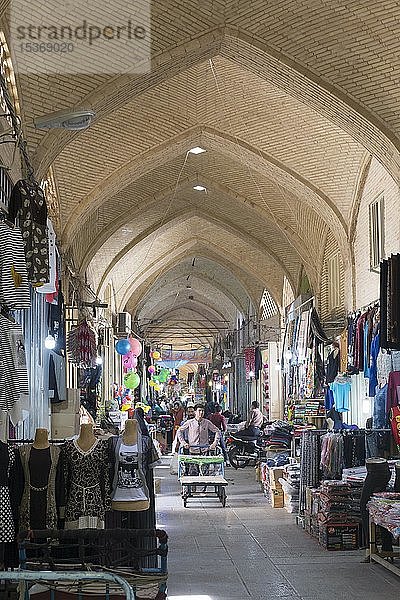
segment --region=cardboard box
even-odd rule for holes
[[[52,439],[64,439],[69,438],[75,435],[78,435],[80,427],[80,414],[69,413],[65,413],[61,414],[56,413],[51,415],[51,435]]]
[[[60,414],[64,413],[73,414],[78,414],[80,411],[80,389],[70,388],[67,391],[67,401],[63,402],[51,404],[51,408],[52,414]]]
[[[284,496],[282,491],[280,490],[272,490],[271,488],[270,492],[270,496],[271,504],[273,508],[283,508],[284,506]]]
[[[278,479],[283,477],[283,468],[278,467],[274,467],[269,469],[269,473],[270,487],[272,489],[281,490],[282,488],[281,484]]]

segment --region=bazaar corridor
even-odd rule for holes
[[[295,526],[295,517],[282,509],[272,509],[261,493],[252,468],[235,471],[230,468],[225,472],[229,481],[227,506],[222,510],[218,502],[211,499],[190,500],[187,508],[183,509],[177,477],[169,475],[168,459],[163,459],[164,465],[157,469],[157,476],[161,478],[161,493],[158,497],[158,524],[167,529],[170,537],[168,600],[269,600],[282,598],[288,600],[381,600],[399,597],[399,579],[376,565],[362,564],[363,552],[328,552],[299,528]]]

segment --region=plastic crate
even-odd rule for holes
[[[319,525],[319,543],[328,550],[342,550],[340,551],[349,550],[354,550],[358,548],[359,534],[359,524],[353,523],[355,524],[331,524]]]

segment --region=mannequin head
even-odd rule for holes
[[[93,423],[85,423],[81,424],[79,436],[77,442],[80,448],[85,451],[89,450],[94,444],[96,440],[93,430]]]
[[[49,447],[48,434],[48,430],[44,428],[37,428],[35,434],[35,439],[33,445],[35,448],[42,449],[47,448]]]
[[[124,433],[126,433],[130,434],[134,432],[137,432],[138,424],[137,420],[135,419],[128,419],[125,423]]]

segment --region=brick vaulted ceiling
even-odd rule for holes
[[[296,291],[303,268],[317,293],[321,275],[324,244],[329,231],[335,236],[345,266],[351,263],[350,229],[357,210],[358,187],[369,155],[374,154],[396,181],[400,181],[400,96],[398,92],[400,61],[400,7],[396,1],[288,0],[153,0],[152,5],[152,71],[139,75],[17,76],[25,136],[40,176],[45,176],[51,166],[59,193],[60,219],[59,235],[64,249],[100,295],[111,280],[118,309],[127,307],[145,320],[182,311],[216,320],[235,320],[235,311],[256,307],[265,286],[277,302],[281,304],[284,275]],[[57,110],[83,107],[94,109],[97,118],[89,129],[78,134],[56,129],[46,133],[34,129],[33,118]],[[196,144],[208,150],[201,156],[185,155]],[[190,302],[184,283],[190,274],[193,282]],[[193,184],[205,184],[208,193],[194,192]],[[197,271],[189,273],[194,256],[199,263]],[[4,12],[9,2],[0,0],[0,12]]]

